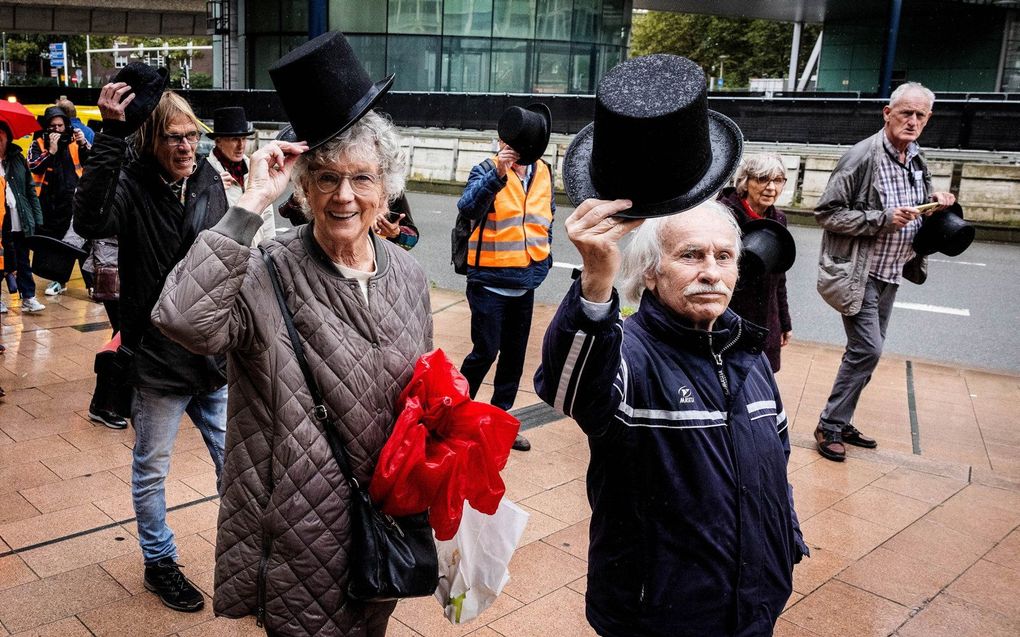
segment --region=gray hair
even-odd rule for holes
[[[382,175],[384,191],[390,203],[402,195],[405,189],[408,164],[407,154],[401,145],[401,138],[395,126],[388,117],[373,110],[368,112],[347,130],[311,151],[302,154],[296,163],[291,179],[295,186],[294,195],[305,216],[310,218],[311,213],[305,194],[308,173],[318,167],[336,162],[343,158],[353,161],[364,161],[378,164]]]
[[[905,82],[899,86],[891,93],[888,104],[889,107],[893,107],[906,93],[915,92],[922,94],[928,103],[929,110],[932,110],[935,102],[935,94],[930,90],[917,82]]]
[[[638,303],[645,289],[645,276],[654,273],[661,273],[662,247],[662,239],[663,229],[669,224],[683,221],[684,214],[648,219],[633,233],[631,241],[624,251],[620,279],[619,291],[626,301]],[[742,248],[740,228],[732,213],[722,204],[714,200],[704,202],[691,210],[705,210],[715,213],[733,229],[736,240],[736,249],[738,256]]]
[[[774,153],[762,153],[745,158],[736,172],[735,180],[735,188],[738,196],[745,197],[748,193],[747,183],[750,178],[786,176],[785,164],[780,156]]]

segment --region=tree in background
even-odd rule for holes
[[[709,77],[719,77],[719,59],[724,56],[724,83],[727,88],[747,87],[751,78],[782,78],[787,76],[793,29],[793,24],[758,19],[728,18],[696,14],[686,14],[667,12],[635,13],[632,27],[630,55],[636,56],[658,53],[670,53],[684,56],[701,65]],[[821,30],[821,25],[806,25],[802,31],[799,58],[802,69]]]

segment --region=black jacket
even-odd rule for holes
[[[92,239],[119,236],[120,307],[123,345],[134,353],[134,385],[185,394],[203,393],[222,387],[226,381],[223,358],[195,355],[168,339],[151,323],[150,312],[157,301],[167,275],[176,263],[182,259],[200,231],[212,227],[227,210],[225,190],[216,171],[203,159],[187,182],[186,204],[182,205],[161,176],[162,172],[154,158],[148,156],[126,162],[127,144],[122,138],[97,133],[91,158],[81,178],[74,200],[74,229],[81,237]]]
[[[58,143],[58,149],[55,154],[43,153],[43,146],[47,145],[48,135],[45,131],[37,131],[30,147],[28,157],[28,165],[33,173],[46,179],[44,183],[39,194],[44,223],[35,230],[38,234],[59,239],[63,238],[71,224],[73,195],[80,179],[69,147],[73,145],[77,148],[78,160],[83,166],[90,156],[90,149],[78,145],[73,139],[69,120],[67,120],[67,130]]]

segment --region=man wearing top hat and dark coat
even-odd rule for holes
[[[764,348],[765,330],[745,321],[727,307],[737,280],[741,245],[738,223],[722,204],[710,200],[736,168],[742,149],[741,132],[730,119],[707,109],[705,76],[697,64],[675,55],[656,55],[631,59],[609,71],[597,87],[595,121],[576,135],[563,161],[567,194],[578,207],[565,223],[568,236],[582,256],[584,266],[547,329],[534,385],[542,399],[577,422],[588,437],[591,458],[587,474],[587,493],[592,508],[586,600],[587,619],[601,637],[769,636],[792,591],[792,566],[809,552],[800,531],[786,470],[790,449],[787,418]],[[620,294],[641,302],[636,313],[625,321],[620,319]],[[638,152],[645,158],[640,163],[619,161]],[[612,286],[622,263],[621,293]],[[618,242],[635,230],[625,253]]]
[[[249,138],[256,134],[254,128],[247,120],[243,107],[224,107],[215,110],[213,114],[213,131],[207,134],[214,139],[215,146],[207,159],[214,169],[218,171],[226,191],[228,206],[233,206],[244,192],[246,177],[249,171],[249,159],[246,153]],[[253,245],[258,245],[263,239],[275,237],[276,231],[274,210],[271,205],[260,212],[264,222],[253,238]]]
[[[467,261],[467,297],[471,311],[471,336],[473,347],[459,370],[468,380],[473,399],[493,363],[497,361],[491,405],[510,411],[514,403],[523,369],[534,304],[534,291],[545,279],[551,266],[552,225],[555,209],[551,166],[541,159],[550,138],[551,113],[546,105],[537,102],[524,108],[513,106],[504,112],[498,123],[498,154],[472,168],[467,185],[458,203],[459,213],[476,224],[468,242]],[[512,448],[523,451],[531,449],[528,440],[519,434]]]
[[[846,348],[829,397],[814,434],[819,453],[829,460],[844,461],[847,444],[874,449],[878,442],[857,430],[853,416],[861,395],[879,361],[900,279],[922,284],[927,276],[927,257],[916,253],[912,244],[922,225],[922,214],[916,206],[935,201],[939,210],[955,204],[954,194],[933,191],[931,175],[917,140],[931,117],[934,94],[919,83],[908,82],[895,89],[883,110],[884,128],[851,148],[837,163],[815,209],[815,219],[823,229],[817,290],[827,303],[840,312],[847,339]]]
[[[104,121],[74,198],[74,229],[85,238],[119,237],[120,321],[122,344],[118,354],[134,393],[131,416],[135,431],[132,468],[132,496],[145,572],[143,584],[167,606],[177,611],[194,612],[204,607],[203,595],[181,574],[174,534],[167,524],[164,486],[178,429],[185,412],[201,433],[219,477],[223,463],[227,392],[224,357],[196,355],[166,337],[153,324],[149,316],[170,270],[184,256],[200,231],[216,224],[227,210],[226,197],[219,173],[205,160],[196,163],[195,149],[200,137],[200,124],[186,100],[166,89],[167,71],[134,62],[120,71],[114,81],[104,86],[97,103]],[[132,143],[137,153],[129,158],[128,143]]]

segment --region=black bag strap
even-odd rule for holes
[[[468,240],[471,234],[473,234],[476,228],[479,228],[477,244],[476,245],[476,268],[480,262],[480,254],[483,243],[485,227],[488,217],[487,210],[479,219],[472,222],[471,229],[468,236]],[[488,171],[492,171],[496,170],[496,166],[491,158],[486,158],[483,163]]]
[[[321,424],[334,457],[341,471],[353,488],[360,492],[362,488],[354,475],[350,462],[335,425],[330,418],[320,391],[308,365],[300,338],[293,321],[293,316],[286,303],[275,262],[267,251],[260,246],[260,250],[267,268],[295,355],[314,403],[312,414],[315,420]]]

